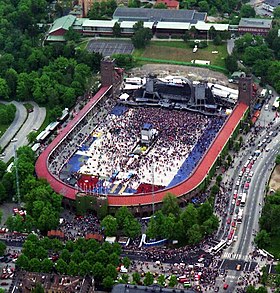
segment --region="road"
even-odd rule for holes
[[[32,102],[28,102],[28,103],[33,105],[33,112],[29,113],[29,114],[26,120],[22,126],[18,129],[17,128],[18,133],[16,134],[15,138],[17,138],[17,142],[11,143],[6,147],[5,152],[6,154],[3,159],[3,160],[6,164],[14,155],[15,148],[17,148],[23,146],[28,145],[28,141],[27,137],[30,132],[34,131],[34,129],[39,129],[42,124],[45,120],[46,112],[45,108],[43,108],[39,107],[36,103]]]
[[[253,271],[257,265],[256,261],[251,258],[250,254],[255,248],[253,243],[255,234],[259,229],[258,222],[263,202],[264,192],[274,165],[276,155],[278,154],[280,146],[280,133],[275,137],[270,136],[272,140],[271,142],[262,147],[263,151],[252,166],[253,175],[251,179],[250,186],[247,192],[247,197],[242,223],[238,225],[234,235],[237,235],[237,241],[232,243],[224,252],[220,264],[220,269],[229,270],[227,276],[222,276],[217,279],[217,283],[220,287],[226,282],[229,286],[228,291],[235,292],[237,284],[244,271]],[[269,123],[273,122],[273,125],[268,129],[264,129],[258,134],[256,138],[252,138],[251,143],[248,137],[245,138],[247,145],[239,154],[234,163],[234,167],[228,171],[227,176],[233,180],[232,190],[237,189],[239,194],[245,191],[241,184],[236,188],[236,182],[238,179],[238,175],[247,159],[259,148],[259,142],[268,137],[268,133],[272,131],[277,130],[280,123],[280,119],[275,117],[275,112],[271,110],[271,106],[274,100],[273,96],[269,102],[269,111],[263,109],[257,124],[260,126],[267,127]],[[225,224],[225,228],[220,230],[218,234],[220,238],[227,239],[228,231]],[[231,197],[229,201],[228,216],[233,197]],[[236,271],[237,263],[241,265],[241,271]],[[240,179],[241,182],[247,180],[243,176]],[[259,266],[267,263],[258,261]],[[274,96],[277,94],[274,92]]]
[[[10,142],[13,137],[14,137],[21,127],[26,119],[27,115],[27,111],[23,104],[16,101],[11,102],[16,106],[16,112],[14,121],[11,124],[7,130],[2,136],[0,139],[0,146],[3,148],[5,148]],[[4,104],[8,104],[7,102],[1,101],[0,102]]]

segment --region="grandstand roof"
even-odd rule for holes
[[[142,8],[137,8],[117,7],[113,15],[113,19],[133,21],[151,21],[156,22],[154,21],[167,22],[188,22],[195,23],[198,21],[205,21],[207,14],[205,13],[197,12],[194,10],[188,10],[184,9],[180,10],[158,9]]]

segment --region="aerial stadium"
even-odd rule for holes
[[[55,191],[63,195],[65,203],[71,205],[84,196],[95,198],[97,202],[107,201],[110,210],[114,211],[117,207],[128,206],[134,213],[143,215],[148,214],[159,207],[166,193],[171,193],[177,197],[182,206],[204,189],[215,170],[217,159],[227,147],[230,140],[238,131],[240,124],[247,114],[251,106],[252,89],[251,78],[245,76],[241,78],[238,90],[202,81],[190,81],[184,77],[174,76],[159,77],[151,75],[143,77],[123,78],[123,70],[115,67],[113,59],[103,58],[101,65],[101,86],[98,92],[90,98],[86,105],[66,126],[45,149],[36,162],[36,172],[39,178],[45,178]]]

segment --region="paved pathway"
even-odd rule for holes
[[[2,136],[0,139],[0,145],[3,149],[4,148],[9,144],[11,140],[15,135],[18,131],[24,122],[27,116],[27,111],[23,104],[15,101],[11,102],[16,106],[17,111],[16,112],[14,121],[11,124],[7,130]],[[0,101],[0,102],[4,104],[8,104],[8,103],[4,101]]]

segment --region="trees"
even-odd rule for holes
[[[110,215],[108,215],[102,220],[101,225],[104,229],[105,231],[105,235],[108,236],[112,236],[116,235],[118,225],[117,222],[116,218]]]
[[[175,216],[178,216],[180,211],[177,198],[172,194],[171,193],[167,193],[165,197],[163,198],[162,209],[161,209],[163,214],[167,216],[167,215],[172,214]]]
[[[62,259],[58,259],[58,261],[56,263],[56,270],[61,274],[66,274],[68,269],[68,266],[66,262]]]
[[[178,283],[176,276],[172,275],[170,278],[169,283],[169,287],[175,287]]]
[[[7,83],[5,79],[1,78],[0,79],[0,98],[5,99],[7,99],[9,95],[9,88]]]
[[[280,7],[278,6],[279,7],[275,7],[273,11],[273,16],[275,19],[279,19],[280,17]]]
[[[28,133],[27,138],[29,144],[31,144],[35,142],[37,135],[37,131],[30,131],[32,132]]]
[[[153,8],[158,9],[167,9],[167,8],[166,4],[162,3],[156,3],[153,7]]]
[[[113,27],[113,36],[116,37],[120,37],[121,35],[121,28],[119,22],[115,22],[114,26]]]
[[[135,48],[139,49],[140,48],[145,48],[148,44],[152,37],[152,34],[151,29],[147,28],[144,28],[144,24],[143,21],[139,21],[133,26],[134,32],[134,34],[132,38],[131,39],[133,44]]]
[[[257,235],[256,234],[255,241],[258,247],[262,249],[262,248],[266,248],[270,243],[270,237],[266,230],[261,230]]]
[[[220,35],[218,34],[214,37],[213,42],[213,44],[217,46],[221,45],[222,43],[222,39]]]
[[[256,16],[256,13],[254,7],[253,7],[249,4],[245,4],[241,6],[240,13],[240,17],[245,18],[252,18]]]
[[[132,69],[130,68],[134,67],[135,61],[132,55],[128,54],[113,54],[112,56],[115,60],[117,66],[127,69]]]
[[[102,284],[103,285],[105,289],[109,290],[112,289],[112,288],[114,284],[114,279],[112,277],[108,276],[107,276],[103,279]]]
[[[77,42],[79,41],[81,37],[80,33],[79,33],[72,28],[74,27],[70,27],[66,33],[64,35],[66,41],[72,41]]]
[[[28,257],[24,254],[21,254],[16,261],[16,265],[20,268],[24,270],[28,270],[29,268],[29,261]]]
[[[198,5],[200,9],[200,11],[207,12],[209,11],[209,6],[207,1],[203,0],[201,1],[200,2],[199,0]]]
[[[91,274],[92,267],[88,261],[86,260],[85,260],[79,264],[79,273],[81,276],[85,276]]]
[[[278,166],[280,163],[280,155],[279,153],[276,157],[275,162]]]
[[[154,280],[153,274],[151,272],[147,272],[143,281],[143,282],[145,286],[149,286],[153,284]]]
[[[236,59],[235,55],[228,55],[225,59],[225,65],[229,72],[231,72],[231,73],[238,70],[237,57]]]
[[[141,234],[141,226],[137,219],[133,218],[126,218],[124,222],[124,227],[125,235],[133,239],[135,238]]]
[[[40,272],[41,270],[41,263],[39,259],[37,258],[32,258],[29,262],[29,271],[34,272]]]
[[[0,256],[3,256],[6,250],[6,246],[1,240],[0,242]]]
[[[135,273],[132,273],[133,282],[136,282],[134,283],[139,284],[141,279],[141,277],[139,273],[137,272],[133,272]]]

